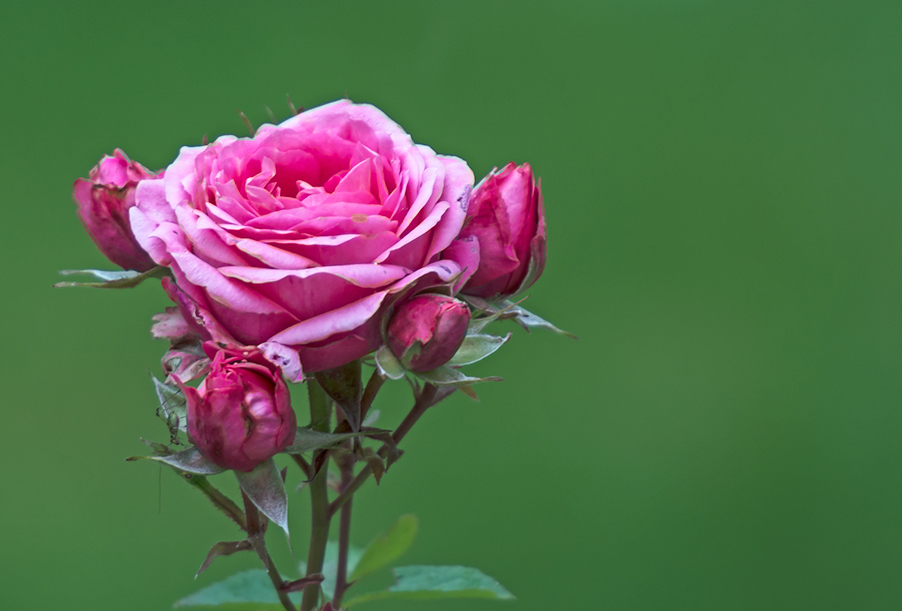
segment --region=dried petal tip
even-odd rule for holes
[[[404,303],[397,308],[389,323],[387,331],[387,340],[389,348],[408,370],[416,372],[430,371],[448,362],[460,347],[466,335],[470,317],[469,309],[464,303],[448,296],[437,294],[421,294]]]
[[[117,266],[142,272],[152,269],[155,264],[148,254],[139,246],[131,230],[128,210],[135,205],[135,189],[139,181],[156,176],[140,164],[129,159],[121,149],[115,149],[113,156],[105,155],[89,173],[89,179],[78,178],[73,185],[73,199],[77,205],[77,213],[86,230],[101,252]]]

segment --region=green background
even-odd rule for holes
[[[143,451],[138,437],[165,439],[148,379],[166,346],[148,337],[149,318],[169,303],[156,285],[118,292],[52,289],[58,268],[110,267],[80,228],[70,198],[71,183],[116,146],[153,169],[169,164],[181,146],[226,133],[247,134],[238,107],[256,124],[267,121],[265,106],[286,117],[285,93],[307,108],[344,96],[378,105],[421,142],[467,159],[478,177],[510,160],[531,162],[543,181],[549,228],[549,261],[527,307],[581,336],[576,342],[541,332],[515,332],[513,342],[473,371],[503,376],[506,382],[479,387],[480,403],[458,395],[428,414],[404,443],[407,453],[377,489],[370,483],[355,504],[353,540],[363,545],[404,512],[419,515],[422,531],[402,562],[473,565],[494,576],[518,597],[518,602],[373,603],[372,611],[436,610],[679,609],[898,609],[902,604],[902,265],[902,13],[897,2],[653,0],[388,2],[176,0],[146,3],[91,0],[66,3],[5,0],[0,5],[0,176],[2,207],[2,488],[0,492],[0,608],[157,611],[200,587],[257,563],[250,554],[222,559],[196,581],[192,577],[209,546],[238,532],[169,471],[122,459]],[[308,518],[305,493],[291,502],[294,549],[303,558]],[[380,401],[385,426],[400,421],[407,391],[397,386]],[[294,562],[284,542],[272,536],[273,554],[287,573]]]

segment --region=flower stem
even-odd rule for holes
[[[349,499],[341,508],[339,527],[338,554],[337,577],[332,604],[336,609],[340,609],[342,600],[345,592],[349,587],[347,570],[348,554],[350,543],[350,532],[352,512],[352,499]],[[341,469],[342,489],[350,484],[353,479],[353,461],[349,455],[341,461]]]
[[[327,458],[315,478],[310,482],[311,508],[311,532],[307,563],[307,577],[322,572],[331,516],[329,506],[327,481],[328,475]],[[309,397],[311,420],[315,431],[330,432],[330,400],[315,378],[307,381]],[[300,611],[313,611],[317,606],[319,597],[320,585],[314,583],[304,588]]]
[[[266,570],[276,591],[280,601],[286,611],[296,611],[296,608],[290,599],[285,588],[285,583],[275,565],[266,548],[265,541],[265,533],[263,529],[258,509],[242,490],[242,497],[244,502],[247,519],[247,528],[248,540],[258,555]]]
[[[206,477],[194,474],[190,474],[176,469],[186,480],[189,484],[202,492],[213,504],[218,509],[237,524],[245,533],[248,529],[246,518],[244,512],[231,500],[209,482]]]

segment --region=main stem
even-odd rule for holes
[[[322,572],[330,522],[330,517],[327,481],[328,473],[328,466],[326,461],[309,486],[311,498],[311,532],[307,563],[307,577]],[[314,430],[330,433],[330,400],[317,381],[312,379],[307,382],[309,396],[311,420]],[[312,611],[317,607],[321,585],[314,583],[304,588],[300,611]]]

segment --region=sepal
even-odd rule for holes
[[[234,471],[241,489],[259,510],[269,519],[283,529],[288,538],[289,534],[287,518],[288,500],[282,476],[274,460],[270,459],[262,462],[250,472]]]
[[[512,334],[510,332],[505,337],[477,333],[466,336],[461,346],[455,354],[447,364],[449,366],[461,366],[471,364],[479,361],[494,353],[509,340]]]
[[[452,386],[460,388],[465,388],[475,383],[491,381],[503,381],[503,378],[493,376],[484,378],[468,376],[459,370],[446,365],[427,372],[420,372],[413,374],[421,379],[437,386]]]
[[[320,449],[330,448],[348,439],[365,435],[365,431],[341,433],[333,433],[323,432],[307,427],[298,427],[294,442],[282,451],[282,453],[293,454],[300,454],[309,452]]]
[[[506,300],[496,303],[497,307],[506,310],[515,314],[517,322],[527,331],[531,328],[544,328],[573,339],[579,339],[576,335],[561,329],[550,322],[527,310]]]
[[[220,473],[225,470],[204,458],[198,450],[194,446],[182,451],[170,454],[160,454],[152,456],[135,456],[125,459],[128,461],[147,460],[151,460],[163,463],[182,471],[189,473],[203,475],[212,475]]]
[[[135,287],[150,278],[161,278],[169,274],[168,268],[158,266],[141,273],[131,270],[113,271],[89,269],[81,270],[60,270],[59,274],[67,276],[72,275],[89,275],[102,281],[100,282],[80,282],[68,281],[58,282],[52,286],[58,288],[81,287],[116,289]]]
[[[375,363],[379,374],[390,379],[395,380],[401,379],[407,372],[401,363],[393,353],[387,344],[383,344],[375,353]]]

